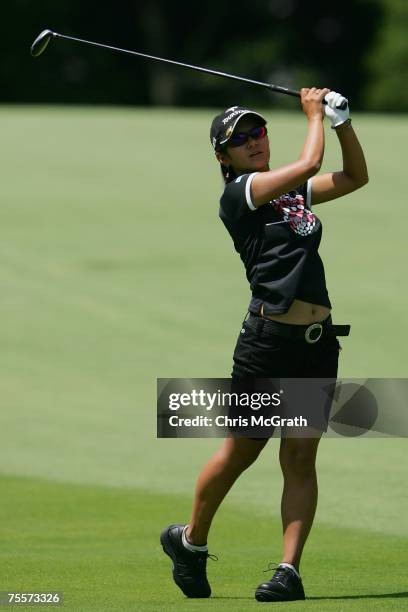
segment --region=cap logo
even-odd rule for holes
[[[217,140],[214,136],[212,139],[212,142],[213,148],[216,148]]]
[[[222,121],[224,125],[228,123],[231,119],[237,115],[241,114],[245,112],[245,110],[237,110],[239,111],[234,111],[231,113],[225,118]]]
[[[228,139],[229,138],[233,131],[233,127],[232,125],[228,127],[225,133],[225,135]]]

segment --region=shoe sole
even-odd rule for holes
[[[263,602],[267,601],[271,602],[275,602],[294,601],[305,600],[305,597],[300,597],[293,599],[282,599],[281,594],[275,593],[269,590],[258,589],[255,594],[255,600]]]
[[[169,536],[169,532],[173,525],[163,530],[160,536],[160,540],[164,553],[170,557],[172,561],[173,567],[172,573],[174,581],[177,585],[188,598],[208,598],[211,594],[211,590],[209,594],[202,595],[195,595],[185,591],[185,587],[183,583],[179,580],[177,574],[175,573],[175,569],[177,561]]]

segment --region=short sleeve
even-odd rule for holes
[[[245,174],[240,176],[236,179],[226,185],[225,189],[220,201],[221,210],[226,219],[237,220],[248,214],[256,210],[256,208],[253,203],[251,193],[251,184],[254,177],[257,173],[256,172],[251,174]]]

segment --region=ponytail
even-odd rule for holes
[[[236,179],[238,175],[237,175],[232,167],[228,167],[220,163],[222,176],[223,178],[225,186],[226,185]]]

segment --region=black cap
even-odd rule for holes
[[[234,106],[227,109],[223,112],[215,117],[212,123],[210,133],[211,144],[215,150],[220,150],[221,146],[225,144],[231,136],[239,120],[245,115],[253,115],[260,119],[263,126],[267,123],[264,117],[263,117],[257,112],[238,106]]]

